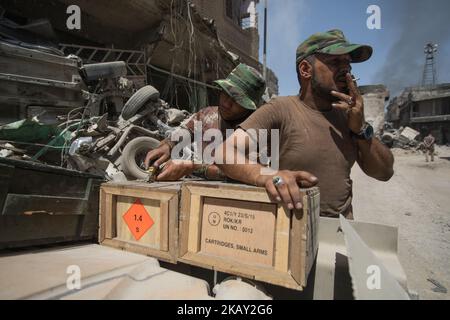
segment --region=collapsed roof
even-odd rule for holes
[[[24,25],[17,25],[16,29],[33,33],[42,33],[42,29],[29,27],[31,22],[47,19],[54,30],[55,42],[104,47],[112,47],[133,50],[145,50],[150,63],[155,66],[168,71],[204,82],[209,82],[225,76],[233,69],[237,62],[219,40],[213,20],[204,18],[199,15],[194,5],[187,1],[181,0],[135,0],[131,1],[113,0],[99,0],[95,1],[81,0],[18,0],[12,1],[0,0],[0,5],[9,14],[24,19],[29,19]],[[68,30],[66,23],[69,16],[66,9],[71,5],[78,5],[81,9],[81,18],[82,24],[80,30]],[[47,36],[52,33],[46,32]]]

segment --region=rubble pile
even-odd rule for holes
[[[158,146],[160,141],[165,138],[190,115],[187,111],[170,108],[168,104],[159,98],[159,92],[151,86],[145,86],[139,90],[128,100],[118,120],[112,121],[107,113],[101,116],[89,116],[89,105],[79,110],[73,110],[65,117],[59,117],[60,124],[54,125],[42,124],[37,116],[31,120],[22,120],[8,125],[0,126],[0,157],[13,159],[39,162],[103,176],[107,180],[117,180],[121,181],[141,179],[147,177],[143,165],[146,153],[150,150]]]
[[[421,134],[417,131],[409,127],[402,127],[397,130],[393,129],[385,129],[381,137],[381,141],[386,145],[391,148],[401,148],[406,150],[419,148],[420,142],[418,139]]]
[[[0,157],[35,162],[99,175],[108,180],[133,180],[145,178],[148,174],[144,170],[143,165],[147,152],[159,146],[161,140],[164,139],[190,115],[187,111],[172,108],[164,101],[160,99],[160,93],[153,86],[141,84],[129,67],[130,60],[94,63],[86,63],[80,56],[73,54],[67,56],[52,47],[32,45],[0,35],[0,58],[4,61],[15,61],[3,64],[9,68],[0,72],[4,79],[0,98],[3,102],[0,120]],[[42,64],[47,68],[42,71]]]

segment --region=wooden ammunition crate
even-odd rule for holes
[[[176,263],[178,240],[178,220],[179,198],[182,183],[155,183],[151,184],[140,182],[128,182],[126,183],[106,183],[101,186],[100,199],[100,223],[99,242],[104,245],[161,259],[167,262]]]
[[[180,214],[180,240],[179,261],[184,263],[244,277],[301,291],[307,285],[307,279],[317,253],[318,246],[317,237],[320,206],[320,196],[318,188],[302,189],[304,210],[289,211],[282,206],[272,202],[264,189],[249,186],[200,182],[183,184]]]

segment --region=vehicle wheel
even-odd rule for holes
[[[122,153],[121,166],[123,172],[129,179],[133,179],[140,180],[145,179],[149,176],[144,169],[144,163],[147,153],[151,150],[156,149],[160,145],[159,141],[153,138],[147,137],[139,137],[129,142],[125,147]]]
[[[145,86],[137,91],[127,102],[124,107],[121,115],[124,120],[128,120],[136,114],[147,102],[151,100],[156,102],[159,98],[160,95],[158,90],[151,86]]]

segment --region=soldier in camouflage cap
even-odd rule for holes
[[[327,32],[320,32],[312,35],[297,48],[296,57],[296,63],[297,65],[306,58],[316,53],[322,53],[332,55],[350,54],[352,63],[364,62],[370,58],[373,51],[372,47],[366,45],[352,44],[348,42],[341,30],[335,29]]]
[[[356,162],[367,175],[381,181],[387,181],[393,176],[393,156],[389,149],[376,138],[370,125],[364,121],[364,101],[351,74],[351,63],[367,61],[372,54],[372,47],[365,45],[356,45],[348,42],[341,30],[331,30],[327,32],[314,34],[299,46],[296,53],[296,67],[301,88],[300,94],[294,96],[276,97],[258,109],[243,122],[239,126],[242,130],[229,137],[225,147],[233,147],[236,155],[246,147],[245,141],[253,139],[250,130],[279,132],[279,139],[271,139],[271,171],[266,171],[252,163],[244,164],[218,164],[228,177],[246,183],[265,188],[271,198],[283,203],[288,210],[302,208],[302,196],[299,187],[309,187],[318,183],[320,187],[320,208],[322,216],[335,217],[342,215],[350,219],[353,215],[351,170]],[[220,159],[225,163],[226,159],[223,152]]]

